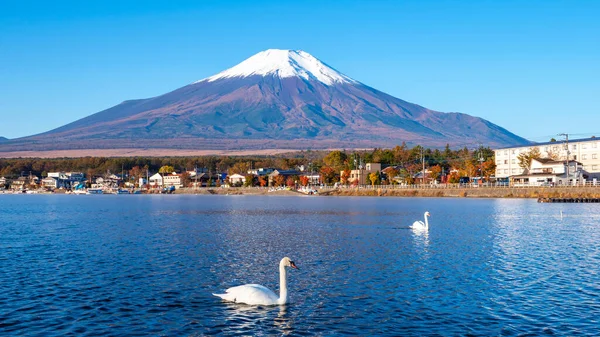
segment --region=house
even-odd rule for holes
[[[268,185],[270,186],[274,186],[275,184],[275,178],[281,175],[284,179],[284,181],[288,179],[286,178],[293,177],[297,177],[301,175],[303,173],[295,170],[277,170],[277,169],[268,175]]]
[[[364,167],[360,164],[359,169],[355,169],[350,171],[350,175],[347,181],[351,184],[358,184],[360,185],[371,184],[371,181],[369,179],[369,175],[374,172],[381,172],[381,163],[367,163]]]
[[[43,188],[50,189],[55,189],[59,188],[59,179],[55,177],[51,176],[49,176],[41,180],[42,186]]]
[[[583,165],[579,162],[571,159],[568,164],[563,161],[559,161],[548,158],[541,158],[539,159],[532,159],[529,169],[525,173],[511,177],[514,186],[523,186],[527,185],[540,186],[568,185],[572,184],[583,183],[588,176],[587,172],[583,170]]]
[[[519,166],[518,155],[534,150],[539,151],[541,158],[551,158],[558,161],[576,160],[583,166],[583,170],[588,173],[590,178],[600,178],[600,138],[592,137],[591,138],[579,139],[564,141],[554,141],[523,146],[507,147],[494,150],[496,163],[495,178],[501,178],[526,174],[526,170]]]
[[[27,183],[28,178],[22,176],[17,179],[12,181],[10,188],[13,190],[24,190]]]
[[[275,171],[275,169],[271,168],[260,168],[256,169],[252,169],[247,171],[247,174],[251,174],[259,177],[268,175]]]
[[[317,185],[321,183],[321,178],[320,174],[316,173],[304,173],[300,176],[304,176],[307,177],[309,186],[310,185]]]
[[[232,174],[234,175],[230,175],[228,179],[229,179],[229,184],[233,186],[240,185],[242,185],[246,183],[246,177],[242,175],[238,174]]]
[[[163,186],[163,176],[159,173],[157,173],[149,177],[149,186],[153,188],[162,188]]]
[[[8,180],[4,177],[0,177],[0,189],[4,189],[6,187]]]
[[[176,189],[182,187],[182,183],[181,174],[178,174],[174,172],[170,174],[165,174],[163,177],[163,185],[166,187],[174,186]]]

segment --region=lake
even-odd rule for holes
[[[0,195],[0,335],[47,336],[212,336],[217,335],[264,336],[279,335],[302,336],[376,335],[380,336],[467,335],[491,336],[550,335],[597,335],[600,330],[600,204],[538,204],[534,199],[480,199],[236,196],[159,195]],[[239,284],[260,283],[278,292],[278,263],[283,256],[290,256],[301,270],[289,270],[288,290],[291,304],[280,307],[257,307],[226,303],[211,294]],[[423,212],[430,211],[429,232],[414,232],[408,227],[416,220],[423,220]]]

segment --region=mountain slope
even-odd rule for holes
[[[350,148],[394,146],[403,142],[428,146],[462,146],[480,143],[490,146],[503,146],[528,143],[527,141],[488,121],[464,114],[437,112],[399,99],[367,86],[344,75],[303,51],[268,50],[257,54],[234,67],[215,75],[154,98],[126,101],[116,106],[42,134],[11,141],[1,147],[46,149],[147,147],[216,149],[315,148],[343,147]]]

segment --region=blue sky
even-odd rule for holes
[[[545,141],[559,133],[568,133],[577,138],[600,134],[600,1],[242,1],[24,1],[2,0],[0,4],[0,95],[0,136],[15,138],[47,131],[130,99],[150,97],[165,93],[228,68],[262,50],[273,48],[304,50],[353,78],[399,98],[439,111],[462,112],[485,118],[519,135],[535,141]]]

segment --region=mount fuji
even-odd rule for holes
[[[229,69],[157,97],[126,101],[118,105],[42,134],[4,141],[0,147],[0,151],[139,148],[224,150],[305,149],[390,147],[403,143],[433,147],[452,146],[473,146],[480,143],[492,147],[528,144],[528,141],[486,120],[461,113],[446,113],[434,111],[394,97],[363,84],[343,74],[304,51],[270,49],[259,53]]]

